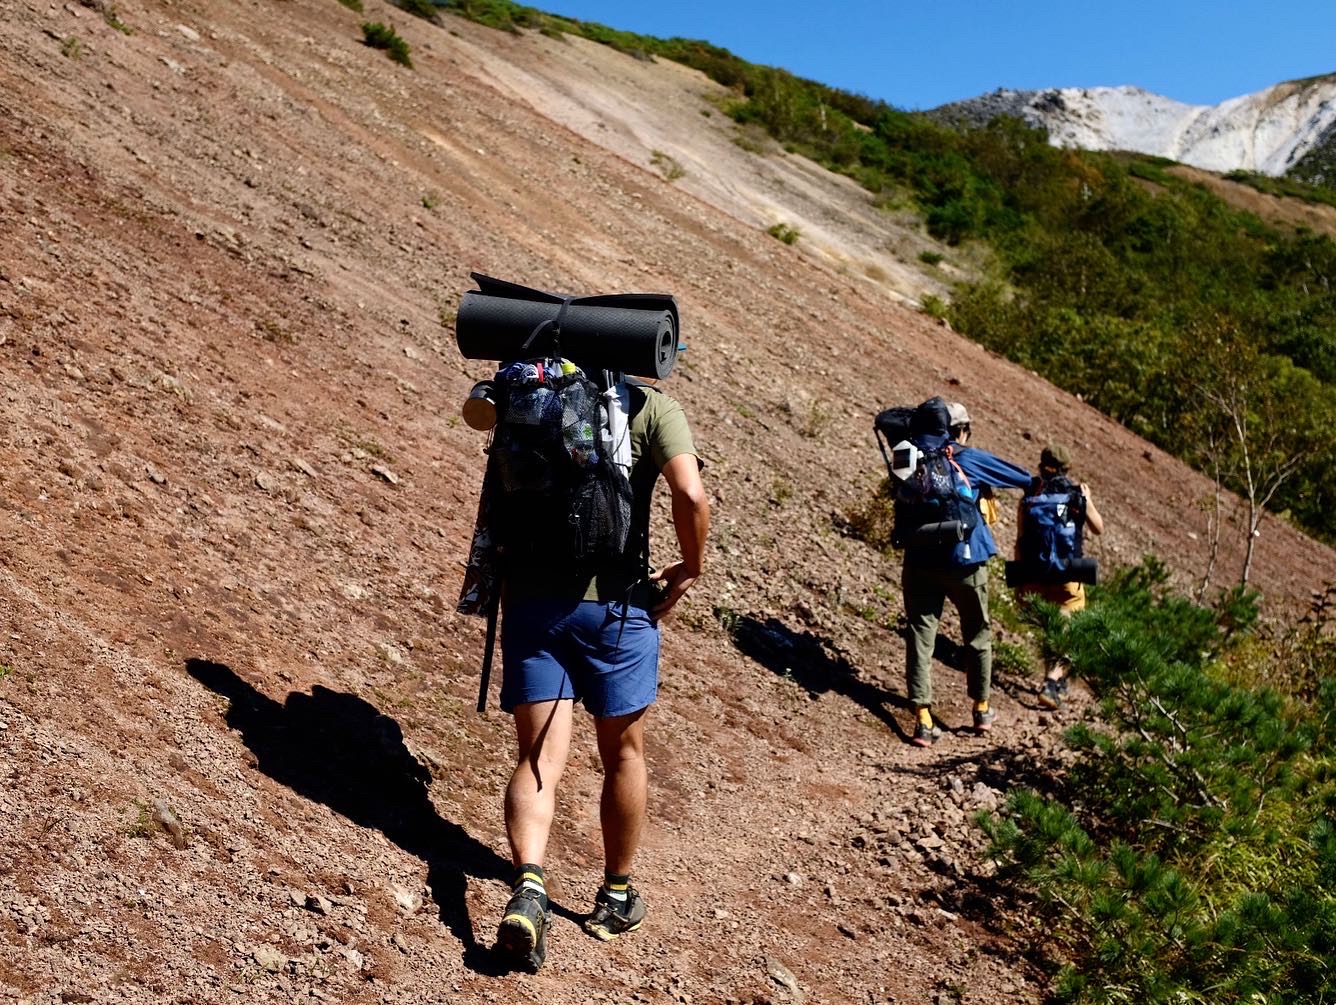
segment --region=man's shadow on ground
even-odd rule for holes
[[[908,699],[887,690],[878,683],[863,678],[844,653],[831,642],[807,630],[796,632],[773,616],[762,621],[750,615],[741,615],[733,626],[732,635],[735,646],[743,653],[776,674],[793,680],[815,696],[830,691],[846,696],[875,715],[906,743],[911,739],[887,706],[909,709]]]
[[[265,695],[224,664],[200,659],[186,660],[187,673],[230,702],[225,722],[238,731],[257,759],[259,770],[306,798],[318,801],[363,827],[379,830],[401,849],[422,859],[428,866],[428,885],[439,908],[440,918],[465,947],[464,963],[479,972],[498,973],[506,969],[474,936],[465,898],[467,877],[508,882],[511,864],[455,823],[441,818],[428,796],[429,770],[408,752],[398,723],[358,696],[315,686],[310,693],[290,692],[282,705]]]

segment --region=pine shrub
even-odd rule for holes
[[[397,63],[411,69],[413,65],[408,44],[392,27],[379,22],[366,22],[362,24],[365,44],[373,48],[385,50],[388,57]]]
[[[1248,620],[1245,597],[1227,596],[1219,610],[1200,607],[1168,592],[1162,565],[1150,560],[1093,590],[1090,609],[1046,626],[1046,633],[1099,696],[1099,721],[1079,723],[1066,739],[1084,754],[1070,771],[1068,788],[1080,801],[1070,808],[1026,790],[1013,791],[1002,813],[979,818],[1007,880],[1033,892],[1050,923],[1055,998],[1073,1002],[1192,1002],[1329,1003],[1336,989],[1336,761],[1330,751],[1336,724],[1336,677],[1328,676],[1309,701],[1248,681],[1231,664]]]

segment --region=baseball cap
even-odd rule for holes
[[[1067,470],[1071,463],[1071,454],[1068,448],[1060,444],[1051,443],[1041,450],[1040,465],[1054,468],[1061,471]]]
[[[948,403],[949,424],[952,428],[965,425],[969,425],[971,421],[970,417],[964,405],[959,402]]]

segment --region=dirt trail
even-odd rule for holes
[[[882,477],[869,423],[876,409],[942,392],[970,404],[980,445],[1027,464],[1050,436],[1074,443],[1110,526],[1097,555],[1110,566],[1156,550],[1188,581],[1202,568],[1205,481],[1084,406],[903,305],[945,288],[943,274],[917,261],[928,240],[850,186],[787,154],[744,150],[699,75],[580,42],[501,34],[453,19],[439,29],[372,0],[361,16],[332,1],[128,0],[108,19],[94,6],[13,0],[0,22],[0,851],[0,1002],[247,1001],[839,1002],[1036,1000],[1043,978],[1014,948],[1019,925],[994,909],[970,814],[1060,763],[1053,722],[1035,706],[1031,680],[1001,678],[998,729],[986,740],[958,730],[929,752],[904,743],[897,568],[836,528]],[[481,626],[452,612],[482,464],[482,441],[458,419],[458,403],[486,367],[459,358],[449,324],[471,269],[561,291],[669,291],[679,296],[689,348],[669,386],[687,407],[705,457],[715,519],[709,573],[666,633],[663,693],[652,722],[652,818],[638,872],[652,909],[645,931],[607,947],[577,929],[599,877],[596,752],[582,733],[568,777],[550,862],[559,909],[548,968],[536,979],[495,974],[487,953],[507,871],[499,798],[510,741],[504,718],[472,713]],[[1268,521],[1256,574],[1274,604],[1301,603],[1332,567],[1330,551]],[[413,72],[359,43],[361,20],[392,22],[412,46]],[[948,725],[966,723],[963,680],[944,664],[936,675]],[[765,235],[775,221],[803,231],[793,248]],[[158,819],[166,811],[184,828],[175,842]]]

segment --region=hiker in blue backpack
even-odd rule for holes
[[[953,442],[959,446],[954,455],[959,458],[961,451],[967,448],[972,434],[972,421],[964,404],[959,402],[950,402],[948,406],[950,428],[949,433]],[[982,519],[990,530],[997,524],[999,516],[998,506],[992,485],[983,484],[978,488],[978,505]]]
[[[1104,522],[1093,501],[1088,484],[1075,482],[1069,477],[1071,452],[1061,444],[1050,444],[1042,450],[1039,463],[1039,474],[1019,504],[1017,524],[1016,561],[1022,570],[1032,570],[1032,578],[1017,585],[1017,598],[1035,597],[1057,605],[1062,614],[1069,616],[1087,606],[1084,585],[1079,581],[1055,581],[1049,571],[1070,570],[1072,561],[1083,559],[1083,531],[1088,528],[1094,535],[1103,533]],[[1067,692],[1066,663],[1059,658],[1048,670],[1039,697],[1040,702],[1053,709],[1060,708]]]
[[[988,606],[988,573],[984,563],[998,551],[991,533],[978,511],[978,492],[984,486],[1025,489],[1033,482],[1030,472],[979,448],[961,449],[951,438],[948,405],[941,397],[933,397],[915,408],[905,449],[895,451],[895,545],[904,549],[902,588],[909,633],[906,648],[907,695],[915,708],[916,726],[911,743],[927,748],[940,738],[941,730],[932,717],[932,657],[945,599],[950,599],[959,612],[963,642],[968,656],[967,689],[973,704],[972,724],[976,733],[986,733],[996,718],[990,704],[992,650]]]

